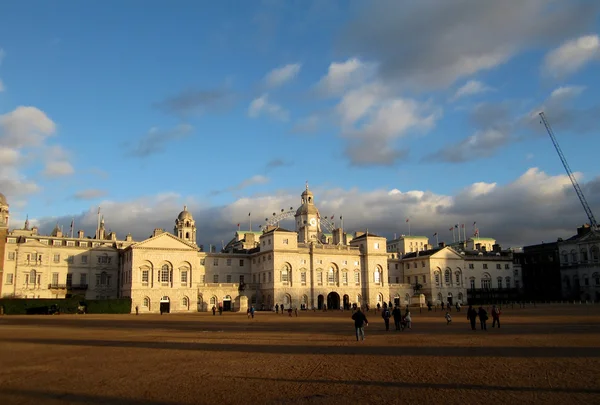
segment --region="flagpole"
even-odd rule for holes
[[[252,231],[252,226],[251,215],[251,211],[249,214],[249,229],[251,233]]]
[[[453,235],[453,243],[457,242],[456,241],[455,234],[455,228],[453,225],[452,229]]]
[[[463,224],[463,230],[464,240],[465,244],[467,242],[466,235],[466,224]]]
[[[436,239],[436,247],[439,247],[439,243],[437,231],[435,235]]]
[[[100,220],[100,213],[101,209],[102,208],[98,207],[97,218],[97,224],[96,235],[96,239],[99,239]]]

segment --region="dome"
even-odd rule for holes
[[[193,218],[190,212],[188,211],[187,210],[187,206],[184,206],[184,207],[183,211],[180,212],[178,216],[178,220],[182,221],[188,219],[193,220]]]
[[[6,198],[1,192],[0,195],[0,205],[8,205]]]
[[[296,210],[296,215],[315,215],[319,212],[316,206],[315,205],[307,204],[303,204]]]

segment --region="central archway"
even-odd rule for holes
[[[349,297],[346,293],[343,297],[343,307],[345,310],[349,310],[351,306]]]
[[[338,310],[340,309],[340,298],[339,294],[335,292],[332,292],[328,294],[327,299],[327,309]]]

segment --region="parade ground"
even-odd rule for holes
[[[443,312],[412,311],[413,325],[411,330],[386,332],[380,315],[370,311],[365,341],[356,342],[351,312],[300,312],[298,317],[257,311],[254,319],[248,319],[245,313],[225,313],[221,316],[210,313],[147,315],[92,315],[0,316],[0,404],[91,404],[136,404],[140,405],[195,404],[384,404],[403,403],[442,404],[600,404],[600,305],[567,304],[503,308],[501,329],[492,328],[490,318],[487,331],[471,331],[466,318],[466,307],[460,313],[452,312],[453,322],[447,326]]]

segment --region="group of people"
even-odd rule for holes
[[[471,328],[472,330],[476,330],[476,321],[479,316],[480,326],[481,330],[487,330],[487,321],[489,318],[486,310],[481,306],[476,311],[471,304],[467,312],[467,318],[470,322]],[[491,311],[493,322],[492,327],[498,326],[500,329],[500,320],[501,310],[494,304]]]

